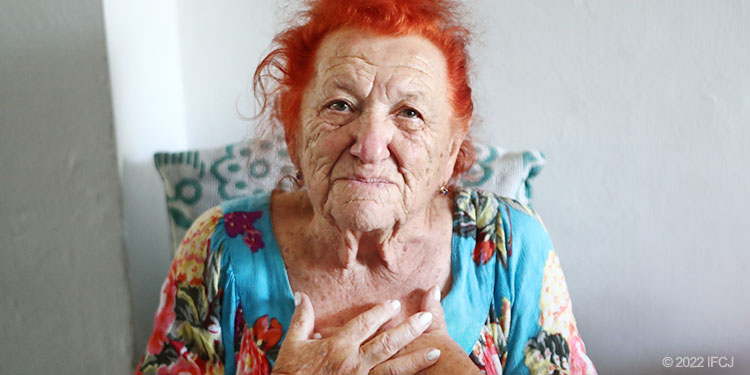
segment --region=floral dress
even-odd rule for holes
[[[154,330],[135,374],[269,374],[285,336],[294,308],[294,301],[283,260],[271,226],[270,213],[270,193],[228,201],[202,214],[193,224],[182,241],[162,290],[161,301],[155,317]],[[596,374],[577,329],[565,281],[558,258],[541,221],[531,209],[511,199],[463,188],[457,192],[454,203],[451,270],[453,283],[450,291],[441,301],[449,333],[481,370],[488,375],[505,374]]]

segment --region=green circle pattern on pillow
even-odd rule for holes
[[[191,205],[197,202],[201,198],[202,194],[202,187],[199,181],[195,179],[191,178],[186,178],[177,183],[175,190],[175,199],[180,200],[185,203]],[[188,188],[192,188],[193,190],[192,194],[185,194],[185,192]]]

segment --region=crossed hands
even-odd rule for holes
[[[314,310],[308,296],[303,293],[295,293],[295,310],[288,331],[273,368],[272,375],[310,375],[314,374],[339,375],[379,375],[448,374],[477,374],[481,373],[458,344],[448,334],[440,299],[440,290],[436,286],[425,293],[422,302],[422,312],[412,315],[399,325],[372,337],[378,329],[399,313],[401,305],[397,300],[383,302],[354,318],[325,337],[313,333],[315,321]]]

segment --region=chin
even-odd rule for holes
[[[380,230],[390,230],[395,224],[399,216],[403,216],[401,212],[401,195],[390,185],[381,186],[374,184],[361,184],[345,182],[335,184],[329,195],[324,211],[328,212],[339,228],[363,232],[370,232]]]
[[[332,207],[331,215],[335,221],[337,226],[343,229],[347,229],[360,232],[371,232],[381,230],[388,230],[392,229],[395,223],[396,216],[392,209],[384,207],[379,203],[368,201],[349,202],[342,206]]]

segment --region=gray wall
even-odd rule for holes
[[[486,1],[474,10],[483,31],[475,48],[478,107],[485,121],[477,133],[492,136],[499,144],[542,149],[550,161],[536,182],[536,204],[558,249],[569,286],[574,310],[587,350],[603,374],[750,374],[750,302],[747,298],[750,284],[746,269],[750,263],[750,76],[750,1],[687,0],[545,1]],[[734,356],[734,368],[663,368],[662,361],[665,356],[702,356],[707,367],[706,356]]]
[[[0,351],[2,357],[1,374],[129,374],[132,360],[132,324],[122,242],[120,193],[113,135],[112,114],[101,1],[94,0],[44,1],[1,1],[0,6],[0,191]]]

